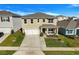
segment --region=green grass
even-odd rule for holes
[[[18,31],[13,34],[10,34],[1,44],[0,42],[0,46],[20,46],[21,42],[22,43],[24,36],[24,34],[22,32]]]
[[[54,39],[54,40],[50,38],[45,38],[47,48],[48,47],[62,47],[60,46],[64,47],[68,46],[67,45],[63,43],[62,43],[59,41]]]
[[[79,40],[77,39],[72,39],[62,35],[59,35],[59,37],[63,42],[64,40],[64,43],[70,47],[79,47]]]
[[[79,47],[79,40],[77,39],[72,39],[67,37],[63,35],[59,35],[58,38],[58,39],[62,39],[60,40],[59,40],[52,38],[45,38],[46,46],[49,47]]]
[[[0,50],[0,55],[11,55],[17,51],[9,50]]]
[[[46,54],[44,55],[79,55],[79,51],[42,51]]]

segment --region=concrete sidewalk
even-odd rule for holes
[[[79,47],[47,47],[45,48],[41,49],[44,51],[79,51]]]
[[[29,51],[27,52],[31,51],[29,52],[37,51],[38,51],[38,52],[42,50],[43,51],[79,51],[79,47],[74,48],[76,47],[49,47],[43,48],[40,50],[39,48],[35,48],[31,47],[32,48],[28,47],[8,47],[2,46],[1,48],[0,46],[0,50],[9,50],[22,51],[27,51],[25,52]]]
[[[37,51],[38,51],[38,52],[42,50],[43,51],[79,51],[79,47],[49,47],[43,48],[40,50],[41,49],[34,47],[36,48],[32,47],[8,47],[2,46],[1,48],[0,46],[0,50],[10,50],[21,51],[21,52],[24,51],[28,52],[31,51],[29,52]]]

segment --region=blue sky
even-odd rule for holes
[[[53,15],[59,15],[72,16],[79,16],[79,5],[77,4],[0,4],[0,10],[5,10],[9,11],[22,15],[24,15],[36,12],[42,12]]]

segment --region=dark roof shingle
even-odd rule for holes
[[[20,15],[13,13],[9,11],[0,11],[0,14],[3,15],[15,16],[20,16]]]
[[[54,18],[55,16],[50,15],[43,13],[40,12],[36,13],[23,16],[23,18]]]

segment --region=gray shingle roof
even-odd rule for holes
[[[78,27],[79,27],[79,21],[71,20],[62,20],[64,21],[60,21],[56,24],[60,27],[62,27],[68,29],[74,29]]]
[[[77,21],[71,20],[67,26],[66,28],[69,29],[75,29],[77,24]]]
[[[79,27],[79,19],[78,19],[74,21],[77,21],[76,28]]]
[[[23,16],[22,18],[55,18],[55,16],[50,15],[43,13],[40,12],[36,13]]]
[[[7,11],[0,11],[0,15],[7,15],[15,17],[16,16],[20,17],[20,15]]]
[[[67,26],[70,21],[71,20],[64,20],[62,21],[58,21],[57,25],[58,27],[62,27],[66,28]]]

